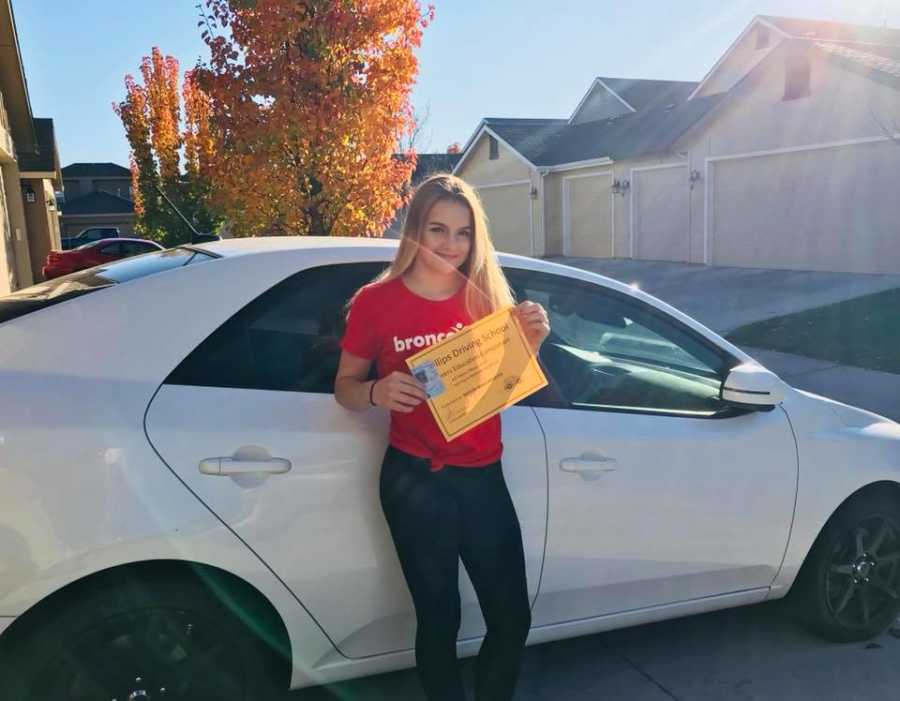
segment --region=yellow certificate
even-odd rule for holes
[[[511,306],[483,318],[436,344],[406,359],[412,374],[423,383],[429,398],[427,403],[446,440],[451,440],[547,385],[547,381],[512,311]]]

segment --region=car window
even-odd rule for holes
[[[135,241],[120,241],[121,250],[124,255],[133,255],[143,253],[152,250],[159,250],[149,244]]]
[[[722,377],[731,359],[678,321],[642,302],[603,287],[559,275],[512,269],[506,273],[518,299],[541,302],[550,316],[551,332],[541,349],[541,361],[554,387],[570,407],[585,409],[619,409],[711,415],[723,407],[719,400]]]
[[[346,304],[357,289],[372,279],[387,266],[383,262],[323,266],[299,272],[274,286],[240,310],[208,337],[182,361],[166,380],[168,384],[324,393],[332,393],[340,354],[339,342],[344,330]]]
[[[0,298],[0,323],[15,319],[55,304],[117,284],[176,268],[214,260],[219,255],[184,247],[156,251],[146,256],[122,259],[32,285]]]
[[[111,244],[105,244],[99,247],[99,252],[104,255],[119,255],[121,252],[121,245],[118,243],[113,243]]]

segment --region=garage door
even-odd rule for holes
[[[633,207],[632,235],[634,239],[634,257],[639,259],[690,262],[689,216],[690,194],[688,179],[688,168],[684,165],[673,166],[634,171],[631,184]]]
[[[595,174],[570,176],[563,179],[564,215],[564,231],[565,239],[568,244],[566,254],[579,257],[597,257],[604,258],[613,256],[611,210],[612,200],[610,171]]]
[[[489,227],[496,250],[524,255],[531,255],[531,235],[530,216],[531,200],[529,194],[531,184],[518,184],[495,187],[479,187],[478,191],[488,218]]]
[[[709,233],[710,262],[722,265],[858,272],[900,272],[900,198],[897,187],[900,177],[900,145],[888,140],[781,154],[711,160],[711,185]]]

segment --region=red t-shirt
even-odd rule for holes
[[[453,297],[439,301],[429,300],[412,292],[400,277],[389,281],[368,285],[359,292],[351,306],[341,347],[348,352],[362,358],[376,361],[377,377],[385,377],[396,370],[409,374],[406,358],[458,331],[473,321],[465,309],[465,284]],[[391,412],[390,443],[403,452],[431,459],[431,470],[437,471],[447,464],[469,467],[485,466],[499,460],[502,452],[500,415],[494,416],[451,441],[445,440],[426,403],[422,402],[411,413]]]

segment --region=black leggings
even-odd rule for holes
[[[429,461],[389,447],[381,467],[380,484],[381,503],[414,604],[417,618],[416,649],[417,671],[429,701],[461,701],[466,699],[455,653],[460,620],[458,569],[461,558],[476,592],[488,629],[477,658],[475,691],[477,701],[505,701],[512,697],[531,620],[521,534],[518,519],[498,462],[485,467],[455,467],[448,465],[438,472],[429,472]]]

